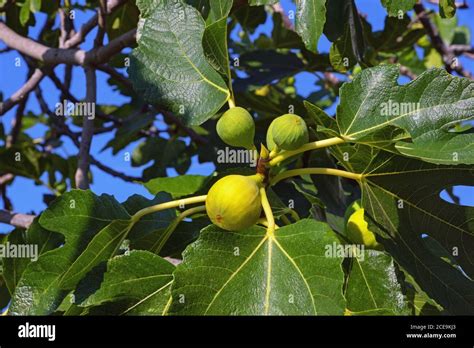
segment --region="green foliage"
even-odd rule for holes
[[[344,310],[344,299],[341,292],[343,277],[340,258],[324,258],[325,246],[337,242],[337,237],[325,224],[309,220],[303,220],[295,224],[279,229],[274,237],[266,237],[264,228],[256,227],[237,232],[225,232],[213,226],[208,227],[202,231],[199,239],[184,253],[185,261],[174,271],[175,281],[172,287],[173,300],[169,314],[190,315],[262,315],[266,314],[279,315],[341,315]],[[179,301],[181,295],[185,302]]]
[[[389,15],[394,17],[403,14],[408,11],[411,10],[416,2],[416,0],[380,0],[382,1],[382,5],[386,8]]]
[[[455,0],[440,0],[439,3],[439,10],[441,17],[446,18],[451,18],[455,15],[456,11],[456,7]]]
[[[296,18],[295,29],[302,38],[307,49],[312,51],[317,52],[317,43],[323,31],[325,21],[326,21],[325,15],[326,11],[326,0],[301,0],[297,2]]]
[[[8,304],[10,315],[406,315],[474,314],[474,207],[462,205],[453,193],[456,186],[474,186],[474,85],[459,66],[448,67],[438,45],[471,45],[470,28],[458,25],[455,1],[441,0],[438,11],[424,13],[439,34],[438,42],[413,12],[416,0],[379,0],[387,12],[382,30],[374,31],[354,0],[297,0],[294,18],[278,10],[278,1],[138,0],[127,2],[107,16],[106,43],[136,29],[137,44],[96,67],[106,71],[114,69],[107,86],[128,101],[117,105],[114,100],[96,104],[95,132],[109,134],[101,152],[109,151],[139,174],[135,177],[123,175],[98,158],[90,158],[93,166],[133,183],[134,187],[152,195],[150,199],[136,193],[120,204],[113,196],[74,189],[78,156],[64,153],[65,137],[81,143],[82,118],[56,120],[43,104],[41,113],[31,112],[28,101],[16,134],[0,122],[0,177],[21,177],[50,190],[43,198],[47,206],[27,229],[19,227],[0,239],[0,245],[37,245],[38,260],[5,256],[0,263],[0,308]],[[47,17],[45,29],[33,40],[59,48],[58,10],[64,9],[59,1],[23,0],[5,8],[2,19],[12,30],[26,37],[37,19]],[[225,182],[217,207],[231,216],[232,231],[220,229],[214,215],[203,209],[204,199],[189,203],[192,197],[206,195],[216,182]],[[246,198],[244,189],[227,184],[231,175],[253,175],[257,171],[265,179],[252,187],[253,199]],[[292,134],[292,124],[285,123],[274,129],[280,115],[301,115],[302,134]],[[372,233],[370,243],[351,234],[348,221]],[[88,13],[98,5],[97,1],[79,5],[72,1],[70,8]],[[192,175],[196,162],[216,169],[206,175]],[[314,85],[302,90],[300,80],[308,73],[315,77]],[[261,151],[261,158],[239,158],[254,146]],[[322,34],[331,42],[328,52],[317,52]],[[227,110],[246,110],[245,118],[226,118]],[[41,137],[32,139],[30,131],[35,128],[46,129]],[[265,22],[272,22],[271,31],[259,30]],[[349,220],[355,204],[360,204],[358,214]],[[251,214],[251,224],[237,224]],[[68,135],[60,127],[73,127]],[[295,174],[273,183],[291,171]],[[444,191],[450,195],[452,202],[445,200]],[[60,99],[70,99],[62,90]],[[0,185],[9,190],[9,180]],[[225,143],[243,148],[229,149]]]
[[[399,75],[398,67],[384,65],[365,70],[356,76],[352,82],[344,85],[341,89],[341,101],[338,106],[337,121],[340,134],[344,137],[352,141],[377,147],[383,142],[395,142],[400,152],[404,153],[405,139],[410,139],[414,146],[408,144],[410,156],[417,156],[415,148],[421,148],[442,147],[441,152],[429,153],[423,152],[423,159],[434,163],[453,164],[473,164],[474,158],[469,141],[470,136],[463,133],[448,133],[450,124],[456,121],[460,122],[474,118],[474,100],[472,96],[474,89],[473,81],[452,76],[442,69],[429,70],[408,84],[400,86],[396,81]],[[402,142],[397,132],[391,132],[394,139],[387,138],[388,130],[394,127],[401,128],[407,133]],[[446,136],[449,140],[449,145],[445,148]],[[444,91],[451,90],[449,94]]]
[[[222,78],[206,59],[202,46],[202,39],[205,29],[205,24],[199,13],[192,7],[184,4],[178,0],[166,0],[157,5],[149,17],[144,18],[143,24],[138,36],[138,48],[134,50],[130,72],[130,76],[137,92],[141,93],[146,100],[153,103],[158,103],[168,107],[189,124],[200,124],[215,114],[229,97],[229,92]],[[156,36],[157,30],[161,34]]]
[[[132,251],[130,254],[120,255],[110,259],[107,264],[107,269],[104,275],[104,279],[98,290],[80,303],[80,307],[85,307],[89,310],[105,312],[109,315],[115,314],[140,315],[161,315],[165,313],[170,295],[170,289],[173,279],[174,266],[153,253],[145,251]]]
[[[392,258],[384,252],[372,251],[364,251],[363,257],[356,257],[351,260],[350,272],[348,278],[344,295],[347,301],[347,307],[351,315],[407,315],[409,307],[403,294],[398,275],[398,271]]]

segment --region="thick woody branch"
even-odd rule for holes
[[[0,21],[0,38],[7,46],[46,64],[51,65],[65,64],[76,65],[86,65],[91,63],[100,64],[104,62],[119,52],[124,48],[133,45],[136,41],[136,30],[134,29],[111,41],[106,46],[94,49],[88,52],[83,50],[54,48],[49,47],[31,39],[23,37],[7,27],[4,23]]]
[[[6,210],[0,210],[0,223],[3,223],[11,225],[15,227],[24,228],[26,228],[25,229],[29,227],[33,221],[35,217],[34,215],[23,214],[11,212]]]

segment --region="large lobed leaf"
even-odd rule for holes
[[[353,81],[342,86],[340,94],[341,101],[337,108],[337,122],[341,136],[350,141],[376,146],[381,141],[390,141],[386,133],[395,127],[406,132],[411,141],[402,141],[397,137],[392,138],[392,142],[396,143],[398,151],[408,156],[419,157],[428,162],[447,164],[474,164],[474,155],[471,135],[451,132],[449,127],[459,122],[474,119],[474,82],[468,79],[452,76],[442,69],[428,70],[416,79],[405,85],[398,85],[399,70],[397,66],[379,66],[363,71],[355,77]]]
[[[205,29],[205,23],[199,12],[194,7],[185,4],[179,0],[163,0],[152,6],[148,7],[140,25],[138,37],[138,47],[133,51],[130,69],[130,76],[136,90],[148,101],[164,105],[179,116],[188,124],[201,124],[216,113],[229,97],[229,92],[223,79],[207,60],[203,49],[202,42]]]
[[[110,248],[114,249],[119,242],[110,232],[121,234],[121,231],[111,227],[127,221],[130,217],[125,209],[111,196],[105,195],[97,196],[89,191],[74,190],[65,194],[44,211],[39,220],[40,226],[49,231],[61,233],[65,238],[64,245],[41,255],[37,261],[29,264],[25,270],[15,290],[10,309],[10,313],[18,315],[43,315],[53,313],[69,291],[61,288],[61,282],[65,274],[77,276],[78,272],[82,275],[99,263],[111,257]],[[94,238],[99,239],[100,243],[90,243]],[[64,284],[70,286],[74,283],[67,278],[70,283]],[[104,254],[105,249],[109,250]]]
[[[230,232],[222,230],[213,225],[203,229],[198,240],[185,250],[183,263],[179,265],[174,273],[175,281],[172,287],[173,300],[170,310],[170,314],[183,315],[316,315],[342,314],[345,306],[342,294],[343,272],[341,266],[342,258],[337,256],[325,257],[326,247],[338,244],[335,233],[326,224],[312,220],[302,220],[294,224],[277,229],[274,236],[268,236],[264,228],[256,226],[240,232]]]
[[[345,147],[349,154],[350,166],[341,161],[346,168],[365,175],[361,181],[362,201],[371,230],[379,235],[380,241],[400,265],[410,273],[425,292],[433,298],[449,312],[455,314],[474,314],[474,282],[465,275],[474,276],[474,208],[445,202],[440,196],[441,191],[452,186],[461,185],[471,185],[474,181],[474,173],[471,166],[442,166],[430,164],[416,159],[411,159],[380,150],[375,152],[369,146],[357,145],[354,152]],[[449,263],[426,242],[428,236],[437,242],[445,254],[449,254],[462,270]]]

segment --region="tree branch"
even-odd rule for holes
[[[26,98],[20,102],[18,109],[17,107],[15,117],[12,121],[12,126],[10,134],[7,136],[5,144],[6,147],[9,148],[15,143],[20,133],[22,126],[22,122],[27,100]]]
[[[39,83],[44,77],[44,73],[39,69],[35,69],[34,73],[32,75],[26,83],[9,98],[2,103],[0,101],[0,115],[4,115],[8,111],[14,106],[23,100]]]
[[[76,187],[84,190],[89,188],[89,183],[88,176],[90,164],[90,151],[94,129],[94,119],[87,117],[83,117],[83,126],[80,147],[78,158],[78,167],[75,176]],[[84,69],[85,71],[87,88],[85,102],[88,103],[96,103],[96,94],[97,82],[95,69],[89,66]]]
[[[445,67],[448,72],[456,72],[460,75],[471,79],[473,78],[472,74],[465,70],[453,51],[444,42],[439,34],[438,30],[432,23],[429,17],[429,15],[422,3],[418,1],[414,7],[415,12],[421,23],[425,29],[430,39],[433,46],[436,50],[442,57]]]
[[[56,115],[49,109],[42,95],[41,91],[38,86],[35,91],[42,112],[48,114],[51,118],[53,122],[54,127],[57,129],[58,133],[63,134],[70,138],[71,140],[78,149],[82,145],[79,139],[79,135],[71,131],[67,125],[64,122],[58,122],[59,120]],[[131,176],[125,174],[117,171],[103,164],[99,161],[89,154],[90,163],[94,165],[103,171],[115,177],[117,177],[125,181],[130,182],[143,181],[143,178],[139,177]]]
[[[35,71],[26,84],[25,84],[8,99],[4,103],[0,102],[0,116],[3,115],[19,102],[29,93],[34,90],[44,77],[46,75],[40,69],[36,69]],[[96,14],[87,22],[82,26],[78,32],[65,42],[64,48],[69,49],[77,46],[83,42],[87,34],[94,29],[98,22],[98,18]],[[107,13],[109,14],[129,0],[109,0],[107,4]],[[54,69],[54,66],[50,68]]]
[[[13,180],[14,179],[14,175],[10,173],[8,173],[0,176],[0,186],[4,185],[9,182]]]
[[[110,41],[108,45],[99,48],[95,48],[90,51],[71,49],[53,48],[42,44],[34,40],[22,36],[13,31],[0,20],[0,38],[7,46],[46,64],[50,65],[67,64],[84,66],[91,63],[100,64],[106,61],[114,55],[118,53],[124,48],[133,45],[136,41],[136,28]]]
[[[96,14],[87,22],[79,29],[79,31],[68,40],[67,40],[65,44],[65,48],[69,48],[74,47],[83,42],[88,33],[93,30],[98,23],[98,15]],[[128,1],[129,0],[109,0],[107,3],[107,14],[113,13],[116,9]]]
[[[35,217],[34,215],[23,214],[11,212],[6,210],[0,210],[0,222],[3,223],[11,225],[15,227],[23,228],[27,229],[31,224],[33,221]]]
[[[107,0],[100,0],[100,6],[98,12],[98,30],[97,35],[94,42],[94,47],[99,47],[103,45],[103,40],[105,35],[106,29],[107,4]]]

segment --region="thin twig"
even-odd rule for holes
[[[98,12],[98,30],[94,43],[94,47],[97,48],[102,46],[106,30],[106,26],[107,6],[107,1],[105,0],[100,0],[100,6]]]
[[[9,148],[15,144],[21,131],[23,117],[26,105],[27,98],[26,98],[21,101],[21,102],[16,110],[15,117],[12,121],[12,126],[10,134],[7,136],[5,144],[6,148]]]

